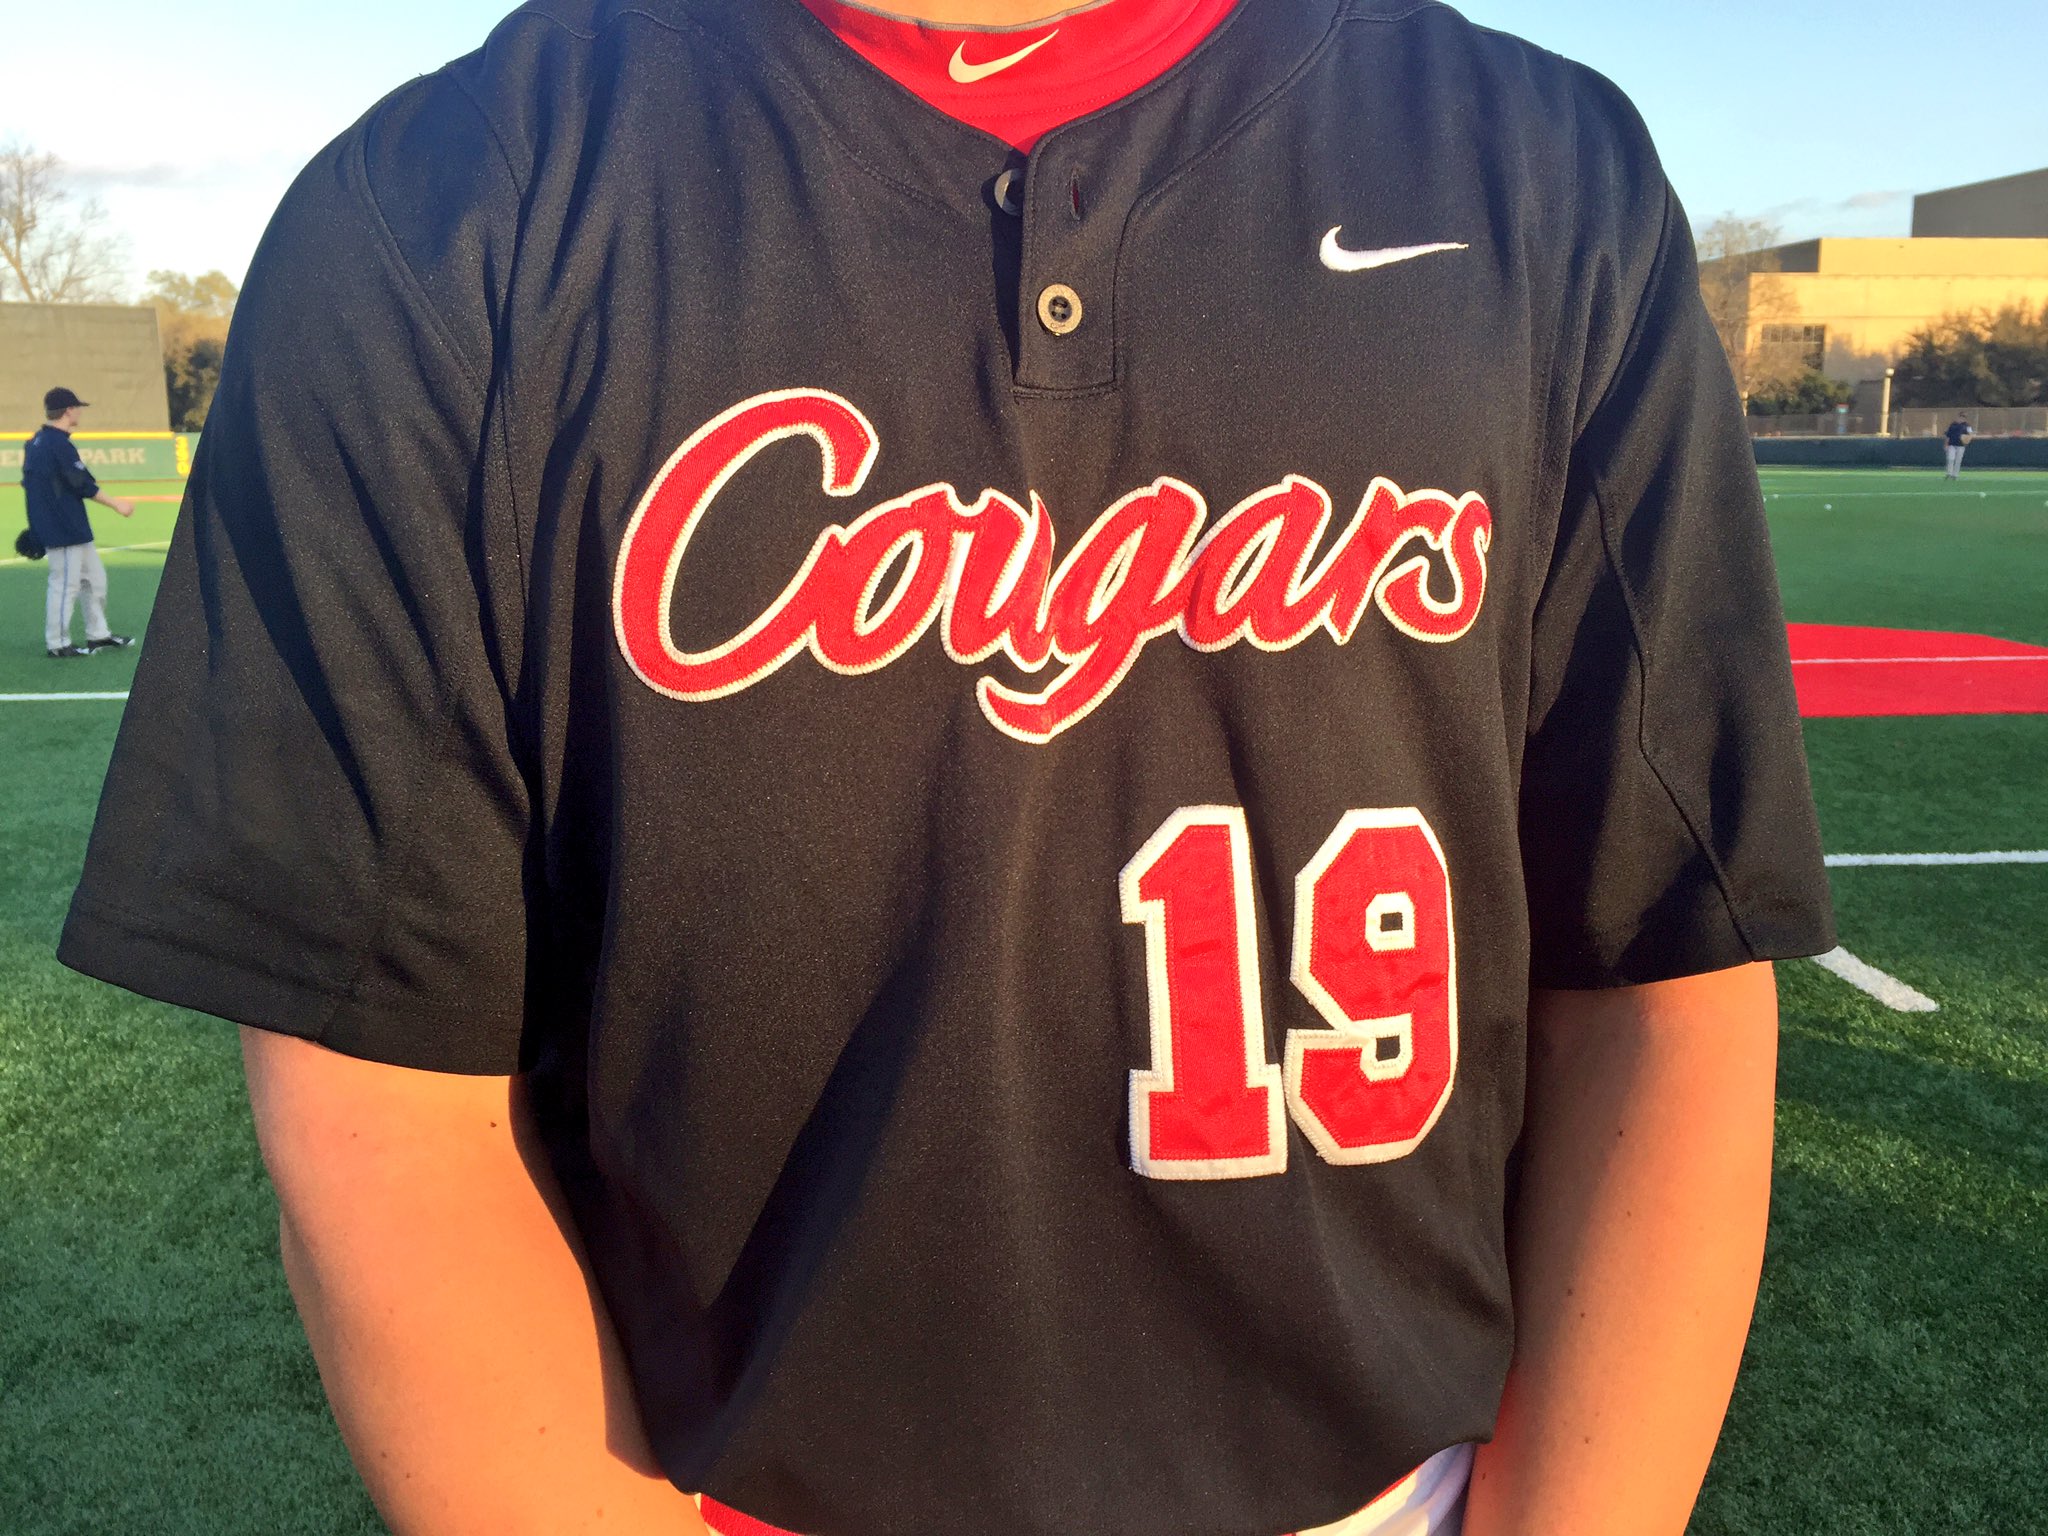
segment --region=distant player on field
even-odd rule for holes
[[[46,656],[57,659],[80,658],[102,649],[129,646],[132,637],[111,632],[105,616],[106,574],[95,545],[84,501],[93,500],[125,517],[133,516],[133,501],[104,494],[71,440],[87,403],[66,387],[55,387],[44,395],[46,423],[25,445],[21,474],[30,530],[44,548],[48,566],[45,624]],[[73,609],[82,608],[85,637],[83,645],[72,641]]]
[[[1947,427],[1945,433],[1946,479],[1959,480],[1966,445],[1975,433],[1965,415],[1959,411],[1957,416]]]
[[[468,57],[389,96],[299,178],[253,265],[61,954],[93,974],[240,1021],[259,1138],[281,1200],[285,1266],[355,1462],[396,1531],[899,1536],[1674,1536],[1684,1528],[1733,1384],[1762,1260],[1773,1117],[1774,959],[1830,949],[1831,923],[1753,457],[1677,206],[1636,112],[1593,73],[1419,0],[892,0],[916,17],[830,0],[535,0]]]

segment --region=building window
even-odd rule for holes
[[[1762,343],[1767,349],[1797,358],[1806,368],[1818,371],[1822,368],[1826,350],[1827,326],[1818,324],[1768,324],[1762,327]]]

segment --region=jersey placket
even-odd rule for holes
[[[1120,383],[1118,266],[1131,220],[1284,86],[1306,57],[1332,34],[1334,12],[1320,5],[1281,5],[1247,16],[1241,6],[1195,52],[1211,90],[1192,95],[1187,88],[1189,60],[1128,99],[1043,134],[1028,157],[1020,191],[1023,223],[1015,384],[1020,391],[1063,395],[1114,390]]]
[[[1113,389],[1116,384],[1115,278],[1117,250],[1130,199],[1114,197],[1114,179],[1097,180],[1086,173],[1077,135],[1057,131],[1044,139],[1029,161],[1022,183],[1022,254],[1017,301],[1018,337],[1015,382],[1021,390],[1066,393]]]

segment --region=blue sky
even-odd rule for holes
[[[2048,166],[2042,75],[2048,8],[2044,0],[1983,0],[1961,12],[1890,0],[1691,0],[1466,0],[1465,14],[1594,65],[1630,92],[1653,129],[1677,189],[1697,223],[1725,211],[1775,220],[1789,237],[1906,234],[1913,192]],[[65,157],[126,239],[137,286],[149,268],[222,269],[239,280],[267,217],[297,167],[387,89],[476,45],[508,6],[504,0],[357,0],[325,7],[235,0],[94,0],[88,8],[45,10],[45,27],[73,38],[78,70],[11,70],[0,104],[0,139],[20,138]]]

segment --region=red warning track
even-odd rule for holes
[[[1979,635],[1795,623],[1788,626],[1795,683],[1803,717],[2048,713],[2048,648]]]

